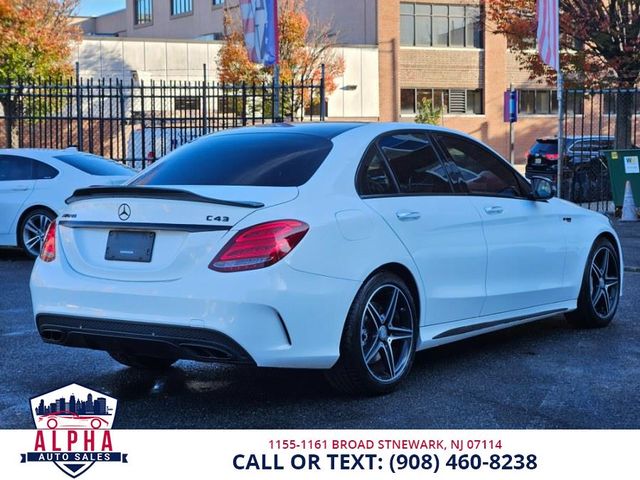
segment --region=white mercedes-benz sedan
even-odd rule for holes
[[[554,197],[548,179],[533,179],[532,185],[493,151],[467,135],[437,127],[402,124],[322,123],[245,128],[208,135],[174,151],[123,186],[81,189],[67,200],[68,207],[50,229],[30,282],[38,334],[49,344],[103,350],[128,367],[165,369],[179,359],[250,364],[259,366],[325,369],[332,384],[345,392],[384,393],[394,388],[409,374],[415,351],[563,313],[581,327],[604,327],[616,313],[622,286],[622,257],[618,238],[606,217]]]
[[[105,185],[122,184],[129,179],[137,172],[117,162],[69,148],[64,150],[34,149],[0,149],[0,246],[18,246],[29,256],[33,258],[38,256],[49,224],[65,206],[65,201],[76,189],[93,185]]]

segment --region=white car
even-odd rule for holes
[[[492,150],[462,133],[434,127],[403,124],[323,123],[246,128],[209,135],[176,150],[122,187],[77,190],[59,221],[49,230],[44,248],[30,280],[37,331],[47,343],[104,350],[125,366],[166,369],[178,359],[252,364],[257,366],[326,369],[333,385],[348,392],[384,393],[392,389],[408,374],[416,351],[566,312],[581,327],[601,327],[611,322],[619,302],[623,268],[619,240],[606,217],[553,197],[551,185],[547,179],[535,179],[533,186]]]
[[[116,184],[123,183],[135,174],[134,170],[116,162],[71,148],[63,150],[29,149],[8,149],[0,150],[0,246],[19,246],[30,256],[34,258],[39,254],[44,235],[52,219],[56,217],[65,206],[65,201],[76,189],[93,185]]]

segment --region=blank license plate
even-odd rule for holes
[[[119,261],[142,262],[151,262],[154,243],[155,241],[155,232],[111,231],[110,231],[108,238],[105,256],[105,260]]]

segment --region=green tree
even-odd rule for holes
[[[415,118],[415,122],[417,123],[435,125],[440,125],[442,118],[442,109],[434,106],[433,102],[427,98],[422,98],[417,107],[417,114]]]

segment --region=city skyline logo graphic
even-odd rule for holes
[[[96,463],[103,462],[127,463],[127,454],[114,451],[111,432],[117,409],[117,400],[105,394],[77,384],[72,384],[67,386],[35,397],[30,400],[30,408],[36,429],[36,435],[32,450],[21,455],[21,463],[46,462],[52,463],[64,473],[72,478],[76,478],[83,474]]]

